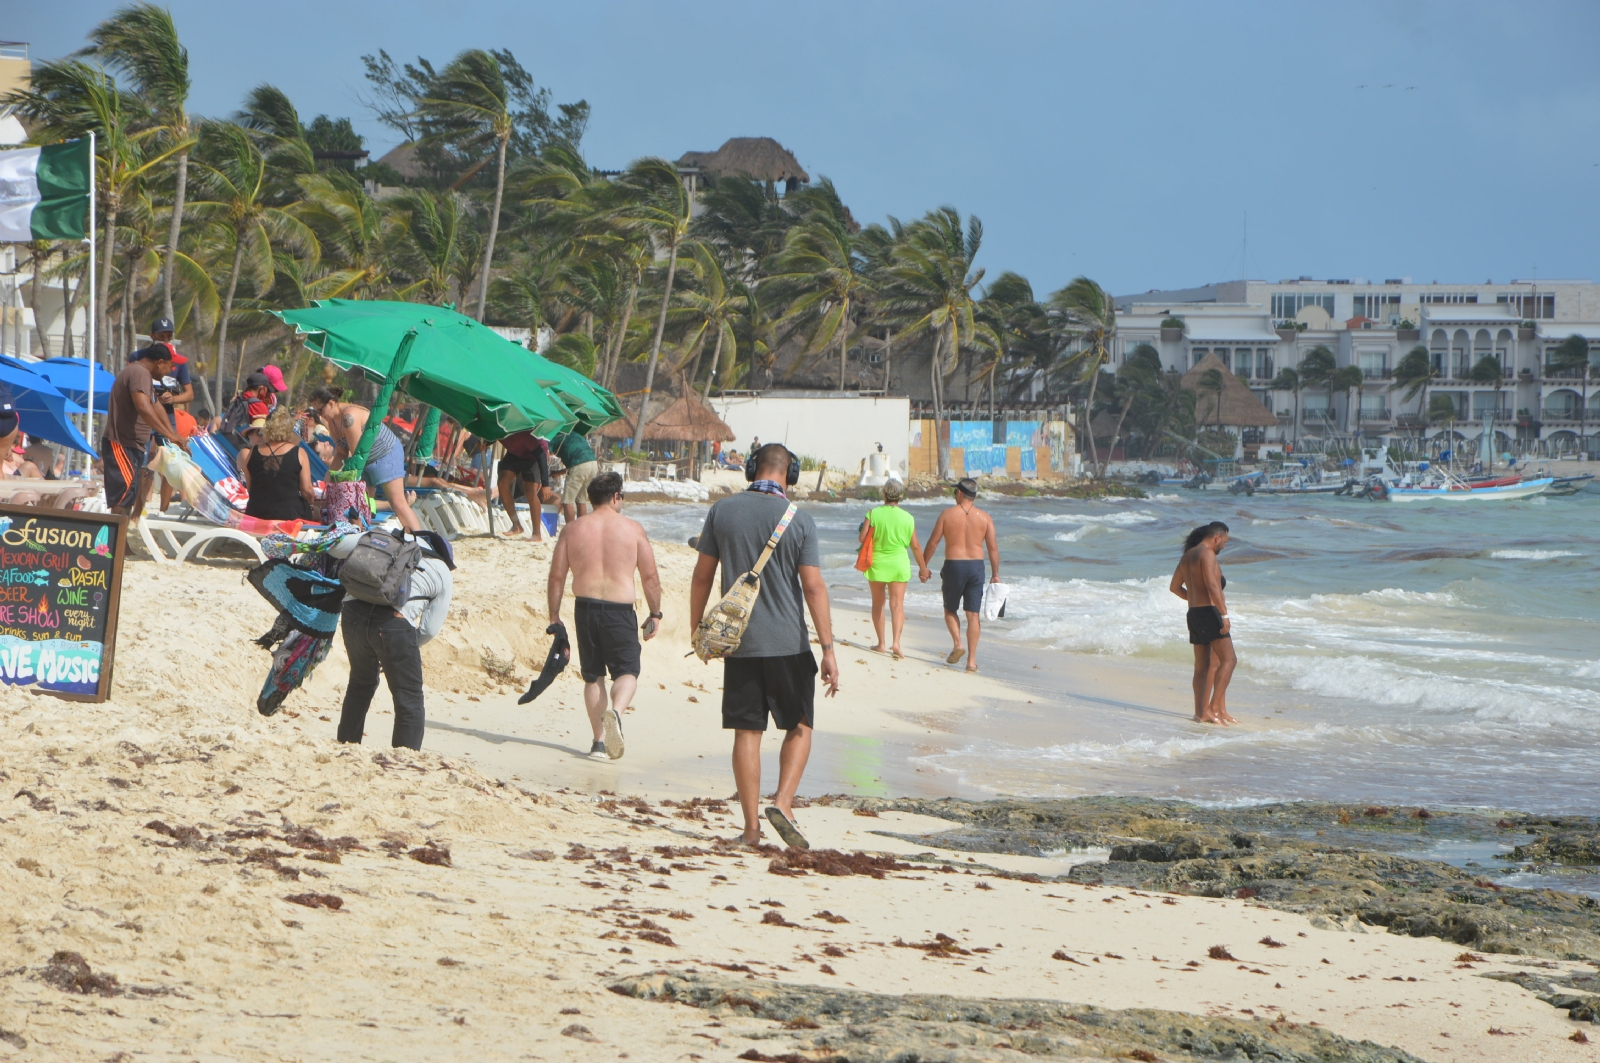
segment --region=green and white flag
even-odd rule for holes
[[[54,145],[0,151],[0,242],[25,242],[37,240],[72,240],[85,238],[90,194],[90,163],[89,140],[85,138]]]

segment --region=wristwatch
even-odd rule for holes
[[[660,619],[664,618],[664,612],[652,612],[648,614],[650,619]]]

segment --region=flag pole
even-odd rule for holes
[[[91,130],[89,134],[90,159],[89,164],[90,185],[89,194],[89,266],[87,276],[90,288],[88,334],[88,349],[89,357],[85,437],[93,453],[95,445],[94,405],[97,357],[96,306],[96,252],[97,236],[96,207],[97,203],[95,133]],[[93,456],[92,452],[88,460],[92,463]]]

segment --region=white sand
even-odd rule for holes
[[[456,610],[442,638],[425,650],[431,725],[423,754],[387,750],[388,710],[373,713],[362,749],[332,741],[345,664],[338,648],[281,716],[263,720],[252,707],[268,657],[251,643],[273,616],[235,567],[127,565],[114,701],[100,707],[0,691],[0,897],[0,1028],[28,1041],[25,1050],[0,1037],[0,1059],[302,1060],[343,1059],[733,1059],[764,1022],[712,1026],[702,1011],[626,999],[604,991],[613,978],[656,969],[745,964],[759,977],[874,990],[1037,998],[1313,1022],[1350,1037],[1400,1046],[1428,1060],[1590,1059],[1561,1011],[1481,974],[1510,964],[1456,965],[1460,948],[1435,940],[1314,929],[1303,918],[1247,903],[995,878],[980,865],[1051,874],[1066,864],[1041,858],[946,855],[975,874],[911,871],[884,879],[775,876],[760,855],[660,856],[653,846],[700,846],[736,831],[729,817],[683,818],[659,800],[729,796],[728,740],[718,727],[718,669],[684,658],[688,550],[661,547],[669,616],[663,635],[645,650],[645,687],[628,723],[629,754],[614,765],[589,761],[579,682],[570,673],[532,707],[513,703],[543,657],[545,547],[485,541],[462,545]],[[843,694],[821,707],[817,773],[872,789],[899,766],[883,764],[983,697],[1014,697],[994,681],[846,650]],[[937,830],[943,822],[891,812],[875,819],[815,806],[799,815],[815,846],[908,853],[919,848],[872,833]],[[76,996],[34,977],[56,950],[80,952],[97,972],[170,995]],[[227,840],[222,833],[262,824],[281,837],[287,823],[362,842],[337,864],[310,861],[278,837]],[[377,848],[383,841],[413,849],[431,840],[449,848],[453,867],[432,866]],[[925,942],[937,932],[951,935],[970,955],[938,960],[892,942]],[[145,824],[156,820],[216,838],[210,848],[180,848]],[[306,891],[339,895],[343,911],[311,910],[282,899]],[[600,790],[649,796],[648,810],[596,800]],[[242,856],[267,847],[298,881]],[[491,680],[483,661],[514,662],[515,684]],[[572,844],[621,854],[563,860]],[[640,939],[639,931],[670,934],[672,947]],[[761,924],[775,910],[798,928]],[[1221,943],[1239,963],[1206,958]],[[813,915],[826,908],[850,921],[831,924]],[[560,1034],[579,1023],[595,1041]]]

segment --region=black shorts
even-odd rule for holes
[[[1216,606],[1206,606],[1188,609],[1187,620],[1190,644],[1205,645],[1222,638],[1230,638],[1228,634],[1222,632],[1223,618]]]
[[[608,670],[613,681],[623,675],[639,676],[640,670],[641,644],[633,604],[578,597],[575,604],[575,634],[581,674],[586,683],[602,680]]]
[[[946,613],[954,614],[962,611],[976,613],[981,610],[985,581],[985,568],[983,559],[966,559],[962,560],[946,560],[940,571],[944,609]]]
[[[499,467],[502,473],[512,473],[521,477],[525,482],[548,486],[550,478],[548,466],[548,459],[543,453],[521,457],[508,454],[501,459]]]
[[[807,651],[795,655],[771,657],[730,657],[725,659],[722,713],[724,729],[766,731],[769,713],[778,730],[790,731],[802,724],[813,727],[815,682],[818,666],[811,652]]]
[[[127,447],[108,437],[102,437],[98,449],[102,461],[106,502],[109,507],[126,508],[133,506],[139,500],[141,488],[147,483],[145,467],[148,448]]]

